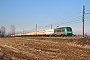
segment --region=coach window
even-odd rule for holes
[[[65,32],[63,28],[62,31],[63,32]]]

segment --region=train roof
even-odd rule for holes
[[[58,27],[56,28],[55,29],[67,28],[72,28],[70,27]]]

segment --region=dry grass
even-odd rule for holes
[[[48,37],[33,37],[29,38],[31,37],[17,38],[17,37],[15,38],[0,38],[0,46],[2,47],[3,53],[7,54],[6,55],[6,56],[11,57],[11,59],[15,60],[15,59],[19,60],[17,59],[22,59],[29,60],[27,59],[40,60],[89,60],[90,58],[90,49],[89,42],[87,43],[89,44],[83,43],[84,45],[83,47],[82,44],[83,41],[81,41],[83,39],[84,39],[84,40],[88,38],[76,37],[50,37],[52,38]],[[12,53],[10,52],[14,52],[14,54]],[[6,51],[5,53],[4,50]],[[89,37],[88,40],[89,41]],[[80,41],[82,42],[80,43]],[[8,49],[6,50],[4,49]]]

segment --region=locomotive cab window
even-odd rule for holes
[[[71,32],[73,30],[71,28],[67,28],[67,31]]]

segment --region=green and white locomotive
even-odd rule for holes
[[[60,28],[55,28],[54,31],[54,35],[57,36],[72,36],[73,35],[72,28],[70,27],[62,27]]]

